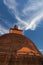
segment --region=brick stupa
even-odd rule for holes
[[[5,35],[0,36],[0,65],[43,65],[43,56],[42,55],[33,42],[29,39],[23,35],[23,30],[19,30],[17,25],[15,25],[14,28],[10,28],[9,33],[7,34],[3,34]]]

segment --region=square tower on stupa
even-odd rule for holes
[[[18,26],[16,25],[15,24],[14,28],[10,28],[10,32],[9,30],[10,33],[22,34],[23,34],[23,30],[18,29]]]

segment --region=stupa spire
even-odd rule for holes
[[[16,29],[17,31],[18,27],[17,24],[16,26],[15,24],[14,29]]]
[[[18,25],[15,25],[14,28],[10,28],[10,32],[9,30],[10,33],[19,34],[23,34],[23,30],[20,30],[18,27]]]

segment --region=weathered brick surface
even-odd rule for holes
[[[6,35],[0,36],[0,65],[43,65],[43,58],[42,55],[37,48],[35,45],[31,40],[26,37],[24,35],[20,35],[20,34],[13,34],[13,33],[5,34]],[[16,52],[24,47],[31,49],[29,50],[29,53],[26,53],[26,54],[19,54]],[[30,50],[32,50],[32,53],[35,53],[33,55],[29,55],[29,53],[31,53]],[[23,52],[23,53],[25,53]],[[34,52],[33,52],[34,51]]]

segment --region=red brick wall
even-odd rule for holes
[[[10,30],[10,33],[22,34],[22,31],[20,30]]]

